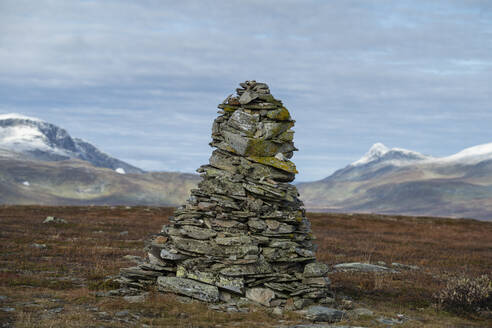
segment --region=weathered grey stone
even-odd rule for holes
[[[304,277],[321,277],[327,274],[329,270],[329,266],[325,264],[320,262],[314,262],[306,265],[304,269],[304,274],[303,272]]]
[[[403,320],[395,319],[391,318],[387,318],[381,317],[375,320],[385,325],[392,326],[399,324],[401,324],[405,321]]]
[[[30,245],[31,247],[41,249],[45,249],[47,248],[46,244],[42,244],[34,243]]]
[[[270,306],[270,301],[275,297],[275,293],[270,289],[266,288],[252,288],[250,289],[246,289],[246,297],[251,300],[265,306]]]
[[[248,244],[251,246],[254,242],[252,238],[250,236],[246,235],[242,235],[240,236],[228,237],[224,237],[220,238],[220,237],[215,238],[215,242],[219,245],[229,246],[234,245],[243,245]]]
[[[132,295],[124,296],[123,299],[128,302],[131,303],[143,303],[145,300],[148,294],[149,293],[143,293],[139,295]]]
[[[386,272],[395,273],[396,271],[392,269],[382,266],[367,263],[353,262],[351,263],[342,263],[334,265],[333,267],[335,271],[348,271],[369,272]]]
[[[160,254],[160,258],[173,261],[185,259],[188,257],[184,255],[177,252],[179,251],[172,249],[161,249]]]
[[[246,134],[247,136],[252,137],[256,132],[259,121],[259,114],[249,114],[241,110],[236,110],[231,116],[228,121],[228,125]]]
[[[394,262],[391,264],[393,268],[395,268],[405,270],[418,270],[420,269],[419,266],[415,265],[408,265],[395,262]]]
[[[294,302],[294,307],[299,310],[309,306],[313,304],[315,302],[311,299],[306,299],[302,298],[295,301]]]
[[[310,286],[314,286],[325,287],[329,286],[331,282],[329,278],[327,277],[307,277],[302,280],[303,284],[309,285]]]
[[[200,210],[210,210],[214,208],[217,204],[212,202],[199,202],[197,206]]]
[[[210,241],[191,239],[193,238],[184,238],[173,236],[171,238],[177,248],[189,252],[200,254],[204,254],[216,256],[224,256],[225,254],[224,249],[222,248],[214,242]]]
[[[321,306],[311,306],[307,308],[305,315],[306,318],[315,322],[328,322],[332,323],[334,322],[341,321],[345,313],[337,309]]]
[[[217,287],[189,279],[176,277],[159,277],[157,280],[158,287],[160,291],[176,293],[190,297],[200,300],[208,302],[219,302],[219,291]]]
[[[187,236],[194,239],[205,240],[210,239],[216,236],[217,232],[211,229],[207,229],[194,226],[183,226],[180,231],[183,235]]]
[[[288,122],[263,122],[258,125],[255,135],[255,137],[260,138],[267,139],[271,139],[276,137],[283,133],[291,127],[292,127],[294,123],[286,121]]]
[[[239,103],[242,105],[248,104],[249,103],[254,100],[258,98],[258,95],[255,93],[249,91],[245,91],[240,97],[239,99]]]
[[[229,266],[221,270],[220,273],[226,276],[246,276],[251,275],[268,274],[273,272],[272,266],[268,262],[264,261],[260,261],[254,264],[239,265],[235,265]]]
[[[366,316],[367,317],[371,317],[375,314],[374,313],[372,310],[365,308],[356,308],[356,309],[348,311],[347,314],[350,318],[352,318],[356,319],[360,317]]]
[[[252,218],[248,220],[248,226],[254,229],[258,230],[262,230],[266,229],[267,226],[264,220],[259,219],[255,218]]]
[[[154,280],[163,274],[159,272],[144,270],[139,267],[131,267],[129,268],[124,268],[120,269],[120,274],[125,277],[138,280]]]
[[[189,270],[182,266],[178,266],[176,273],[177,277],[187,278],[195,280],[219,287],[226,290],[236,293],[241,294],[244,292],[244,279],[224,276],[216,272],[208,272],[197,270],[199,269]]]

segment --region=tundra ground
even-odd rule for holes
[[[224,313],[209,309],[206,304],[195,302],[183,303],[182,298],[150,290],[144,303],[128,303],[120,297],[98,297],[95,293],[112,287],[104,284],[105,277],[117,274],[120,268],[133,265],[122,257],[129,255],[143,256],[143,241],[151,234],[157,233],[172,213],[172,208],[140,207],[69,207],[1,206],[0,214],[0,327],[146,327],[274,327],[290,326],[304,322],[300,316],[292,312],[275,315],[262,307],[251,306],[249,313]],[[385,263],[389,266],[394,262],[418,266],[419,270],[402,270],[398,273],[331,273],[330,277],[339,305],[348,308],[370,308],[375,315],[347,318],[339,324],[369,327],[386,327],[377,318],[396,318],[399,313],[410,319],[397,327],[492,327],[491,318],[481,314],[453,314],[436,308],[433,295],[443,287],[448,276],[455,275],[474,277],[489,273],[492,266],[492,223],[468,220],[393,216],[308,213],[318,246],[317,257],[330,265],[349,262]],[[68,224],[42,224],[47,216],[62,217]]]

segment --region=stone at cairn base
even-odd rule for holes
[[[296,149],[293,143],[293,121],[283,103],[272,96],[267,85],[248,80],[240,85],[234,98],[231,94],[219,107],[219,115],[213,123],[211,146],[215,148],[208,163],[197,170],[203,178],[197,189],[192,190],[190,197],[186,204],[177,209],[167,225],[147,243],[148,260],[135,267],[121,269],[119,281],[124,287],[145,288],[151,285],[157,285],[160,291],[176,293],[207,302],[233,302],[245,297],[263,306],[299,308],[321,302],[330,295],[327,265],[315,261],[315,248],[309,222],[306,217],[296,187],[290,184],[297,172],[294,164],[289,160]]]

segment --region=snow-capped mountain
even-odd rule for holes
[[[446,157],[433,157],[409,150],[398,148],[389,148],[380,143],[375,143],[364,156],[320,181],[297,184],[302,198],[309,209],[354,212],[397,213],[399,214],[462,217],[471,217],[492,220],[492,143],[471,147]]]
[[[27,158],[44,161],[57,161],[71,159],[78,159],[86,161],[97,167],[101,167],[116,170],[120,173],[144,173],[141,169],[105,154],[89,143],[79,138],[72,138],[67,131],[57,126],[39,119],[18,114],[13,113],[0,115],[0,148],[21,154]]]
[[[352,166],[359,166],[384,162],[387,163],[391,163],[395,165],[403,165],[419,161],[431,159],[432,157],[424,155],[420,153],[413,151],[400,148],[387,148],[384,144],[380,143],[375,143],[369,150],[365,155],[358,160],[349,165]]]

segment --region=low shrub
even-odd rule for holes
[[[488,275],[483,275],[476,278],[472,278],[464,276],[452,277],[448,279],[446,287],[434,295],[437,300],[439,306],[444,309],[454,312],[472,312],[492,306],[492,281]]]

